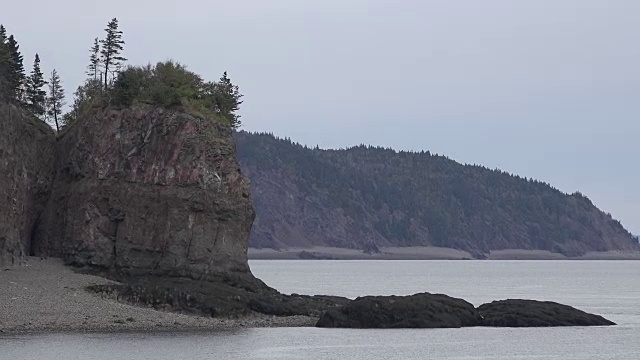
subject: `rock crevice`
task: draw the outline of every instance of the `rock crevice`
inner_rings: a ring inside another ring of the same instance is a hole
[[[23,110],[13,105],[0,103],[0,266],[4,267],[20,264],[25,257],[33,252],[31,245],[33,237],[33,230],[36,225],[49,197],[54,175],[54,161],[55,135],[49,127]]]

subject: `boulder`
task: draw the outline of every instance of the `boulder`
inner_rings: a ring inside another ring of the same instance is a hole
[[[543,327],[566,326],[600,326],[617,325],[599,315],[590,314],[570,306],[548,301],[543,301],[512,299],[496,301],[478,307],[478,312],[483,316],[482,326],[497,327]]]
[[[51,196],[35,234],[34,250],[37,255],[63,257],[67,264],[101,269],[124,278],[135,276],[182,277],[205,280],[229,272],[249,273],[246,253],[251,225],[255,215],[250,196],[248,180],[241,174],[235,155],[235,147],[230,126],[220,121],[202,118],[180,111],[141,106],[125,109],[96,109],[70,126],[60,135],[56,152],[56,175]]]
[[[50,127],[27,112],[13,105],[0,103],[0,267],[7,267],[15,264],[19,264],[25,255],[29,255],[31,251],[32,230],[47,202],[54,174],[54,157],[55,135]]]
[[[339,328],[456,328],[470,326],[476,326],[480,324],[481,318],[473,305],[461,299],[455,298],[440,294],[419,293],[414,295],[406,296],[370,296],[357,298],[347,305],[326,311],[317,322],[316,327]]]

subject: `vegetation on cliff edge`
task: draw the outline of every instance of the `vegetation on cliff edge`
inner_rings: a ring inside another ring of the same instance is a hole
[[[74,122],[95,107],[125,107],[140,103],[167,108],[178,108],[193,115],[210,119],[214,121],[223,121],[233,128],[240,128],[240,116],[237,112],[242,102],[239,87],[231,82],[226,71],[217,82],[207,82],[181,64],[171,61],[160,62],[153,66],[125,66],[127,59],[123,56],[125,41],[117,19],[113,18],[104,29],[105,35],[104,39],[95,38],[90,50],[85,82],[76,89],[70,111],[64,113],[65,101],[65,94],[60,77],[54,68],[48,82],[44,80],[40,65],[40,57],[36,53],[31,74],[26,76],[24,71],[23,58],[13,34],[8,36],[5,27],[0,24],[0,101],[15,103],[29,110],[36,116],[58,130],[63,126]],[[48,95],[44,88],[49,83],[49,91]]]

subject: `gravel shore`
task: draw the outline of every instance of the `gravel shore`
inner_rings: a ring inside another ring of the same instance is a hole
[[[133,306],[102,298],[85,290],[85,286],[97,284],[111,284],[116,283],[100,277],[76,273],[64,265],[60,259],[47,259],[29,258],[24,265],[0,270],[0,333],[54,331],[102,331],[215,329],[245,327],[290,327],[313,326],[318,319],[303,316],[285,317],[254,316],[237,319],[223,319],[194,316],[159,311],[149,308]]]

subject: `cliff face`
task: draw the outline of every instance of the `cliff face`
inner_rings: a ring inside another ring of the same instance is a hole
[[[386,246],[439,246],[465,250],[478,255],[500,249],[538,249],[561,253],[570,256],[578,256],[590,251],[640,251],[639,243],[620,223],[594,206],[590,200],[578,193],[571,195],[565,194],[547,184],[478,166],[462,165],[444,157],[423,153],[410,153],[362,146],[344,150],[322,150],[305,148],[288,140],[279,140],[270,135],[239,132],[236,136],[239,160],[252,185],[253,198],[257,215],[250,241],[252,247],[280,248],[284,247],[329,246],[369,250]]]
[[[59,138],[56,154],[56,175],[50,199],[37,228],[33,250],[37,254],[63,257],[69,264],[94,266],[127,275],[185,276],[197,279],[228,271],[248,272],[246,252],[249,233],[254,216],[248,182],[241,173],[235,157],[235,148],[229,127],[181,113],[159,109],[141,107],[123,110],[101,110],[69,127]]]
[[[47,201],[54,173],[54,152],[55,136],[52,130],[46,125],[32,116],[12,105],[5,104],[0,102],[0,266],[6,266],[19,263],[22,257],[29,254],[33,227],[45,205]]]

